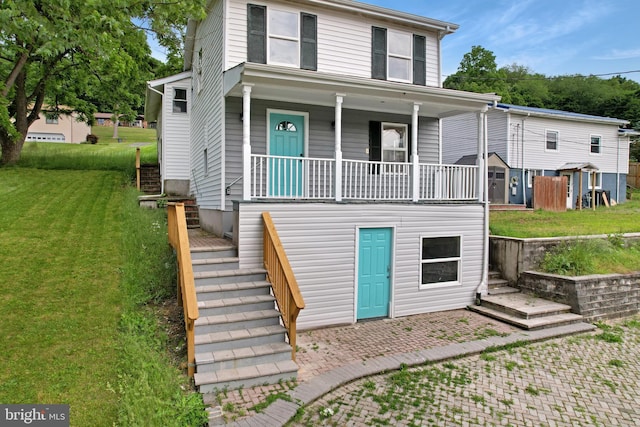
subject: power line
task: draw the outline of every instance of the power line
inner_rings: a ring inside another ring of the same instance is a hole
[[[445,77],[455,77],[460,80],[474,80],[497,81],[525,81],[529,80],[534,81],[542,81],[557,80],[565,78],[584,77],[586,78],[591,77],[596,77],[615,76],[636,73],[640,73],[640,70],[630,70],[625,71],[602,73],[585,75],[579,74],[571,74],[556,76],[543,76],[538,77],[534,75],[524,76],[526,77],[506,76],[471,76],[463,74],[460,75],[456,73],[450,74],[444,74]]]

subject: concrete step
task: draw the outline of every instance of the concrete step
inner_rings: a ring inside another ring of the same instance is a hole
[[[196,260],[216,258],[224,258],[237,257],[237,249],[234,245],[230,244],[225,246],[205,247],[190,248],[191,255],[192,261]]]
[[[218,271],[194,272],[195,285],[196,287],[208,285],[243,282],[264,281],[266,277],[266,271],[262,268],[255,268],[251,269],[225,270]]]
[[[223,350],[229,350],[275,343],[284,342],[285,328],[280,325],[272,325],[268,326],[219,332],[195,335],[195,353],[211,352]]]
[[[263,345],[233,349],[208,352],[196,353],[195,357],[198,373],[211,372],[228,369],[232,369],[291,360],[292,354],[291,346],[285,342],[278,342]]]
[[[494,279],[499,279],[502,277],[500,272],[495,270],[490,270],[488,273],[488,278],[489,280]]]
[[[467,307],[470,310],[476,312],[526,330],[534,330],[579,323],[583,320],[583,316],[572,313],[564,313],[526,319],[506,313],[503,311],[483,306],[472,305]]]
[[[292,379],[297,377],[297,365],[291,360],[253,366],[234,369],[228,369],[215,372],[197,373],[194,375],[195,383],[198,387],[201,393],[213,393],[225,389],[248,388],[268,383],[276,383],[282,380]]]
[[[280,324],[280,313],[274,309],[245,312],[238,312],[226,314],[203,317],[199,317],[195,322],[195,330],[196,334],[204,334],[227,331],[237,329],[247,329],[257,327],[276,325]]]
[[[199,286],[196,288],[197,300],[200,301],[208,301],[218,299],[236,298],[260,295],[269,295],[271,287],[270,283],[266,281],[256,281],[252,282],[227,283],[221,284]]]
[[[488,282],[488,286],[491,287],[497,287],[508,286],[509,282],[506,280],[501,278],[489,277]]]
[[[271,295],[257,295],[255,296],[249,296],[202,301],[198,301],[199,316],[205,317],[235,313],[257,311],[275,309],[275,298]]]
[[[522,293],[507,293],[499,295],[490,295],[482,299],[482,306],[507,313],[507,314],[525,319],[531,319],[539,317],[550,316],[558,314],[567,313],[571,312],[571,306],[554,302]]]
[[[197,272],[215,271],[226,270],[239,270],[239,257],[212,257],[214,258],[192,259],[192,264],[194,273]]]
[[[515,293],[519,293],[521,292],[519,289],[508,286],[503,286],[493,287],[491,285],[488,289],[488,295],[499,295]]]

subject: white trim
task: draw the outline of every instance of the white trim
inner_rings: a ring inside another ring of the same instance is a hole
[[[574,172],[561,172],[560,176],[566,176],[568,181],[567,188],[565,191],[566,206],[568,210],[573,208],[574,194],[575,196],[574,185]],[[569,188],[572,194],[569,196]],[[579,189],[580,195],[583,189]],[[582,203],[582,200],[579,201]]]
[[[527,188],[532,188],[533,178],[535,176],[544,176],[544,170],[542,169],[537,169],[529,168],[531,169],[526,169],[527,179]],[[536,172],[535,174],[530,173],[532,172]],[[539,175],[537,172],[540,172]]]
[[[427,290],[437,288],[459,286],[463,285],[462,275],[463,249],[464,247],[463,234],[446,233],[438,233],[436,234],[421,234],[418,241],[419,247],[419,261],[418,265],[419,271],[418,279],[419,290]],[[426,263],[436,263],[441,262],[456,261],[458,262],[457,281],[431,283],[423,284],[422,281],[422,264],[425,263],[422,256],[424,239],[439,238],[459,238],[459,257],[437,258],[427,261]]]
[[[413,33],[386,28],[387,32],[387,36],[386,38],[387,44],[386,49],[387,47],[386,54],[387,80],[392,81],[406,83],[413,83],[413,49]],[[409,35],[409,56],[398,54],[392,54],[390,51],[390,34],[393,33],[404,36]],[[403,79],[395,77],[390,77],[390,58],[395,58],[409,61],[409,65],[408,69],[409,71],[408,79]]]
[[[595,189],[602,189],[602,178],[603,180],[602,172],[588,172],[587,173],[588,189],[591,190],[593,189],[592,183],[592,179],[591,175],[594,173],[596,174],[596,184]]]
[[[381,151],[381,157],[380,161],[383,163],[397,163],[399,162],[389,162],[384,160],[384,135],[385,125],[388,125],[390,127],[403,127],[405,131],[404,134],[404,150],[396,149],[389,149],[386,151],[392,151],[397,152],[404,151],[405,155],[403,161],[399,163],[405,163],[409,162],[411,154],[408,149],[409,142],[408,135],[410,126],[405,123],[385,122],[381,122],[381,139],[380,143]]]
[[[301,40],[301,19],[300,14],[295,12],[292,10],[282,9],[270,6],[266,8],[266,55],[268,64],[299,68],[301,59],[300,48]],[[297,33],[296,37],[285,36],[281,35],[272,35],[271,30],[271,14],[274,12],[278,12],[292,14],[296,19],[296,26]],[[296,56],[296,62],[295,64],[283,62],[278,62],[271,59],[271,43],[272,39],[294,42],[296,43],[296,48],[295,52]]]
[[[396,225],[370,223],[366,225],[355,225],[354,246],[354,274],[353,293],[354,300],[353,313],[353,322],[354,324],[358,322],[358,292],[359,270],[359,254],[360,232],[361,229],[385,228],[391,229],[390,254],[390,268],[391,270],[389,276],[389,309],[388,318],[395,318],[394,278],[396,269],[396,259],[395,255],[396,251]]]

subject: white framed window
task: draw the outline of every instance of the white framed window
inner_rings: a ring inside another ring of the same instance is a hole
[[[174,88],[173,111],[175,113],[187,113],[187,89]]]
[[[382,138],[381,142],[382,154],[381,158],[383,162],[394,163],[406,163],[408,154],[408,125],[395,123],[382,122]]]
[[[270,9],[268,15],[268,51],[269,55],[268,63],[273,64],[285,65],[298,67],[300,59],[299,36],[299,16],[297,13],[273,9]]]
[[[405,82],[412,82],[412,34],[392,30],[388,30],[387,34],[388,46],[388,55],[387,59],[388,63],[388,79],[391,80]]]
[[[531,169],[530,168],[527,172],[527,184],[528,188],[532,188],[533,182],[533,177],[538,176],[542,176],[544,175],[543,170]]]
[[[602,172],[596,172],[595,189],[601,189],[602,187]],[[592,181],[593,179],[593,173],[591,172],[587,174],[588,186],[589,190],[593,189]]]
[[[545,145],[545,150],[550,151],[557,151],[558,149],[558,139],[559,133],[556,131],[551,130],[547,130],[546,132]]]
[[[58,124],[58,117],[54,116],[51,116],[47,115],[46,118],[46,124]]]
[[[590,153],[593,154],[601,154],[602,144],[602,137],[598,135],[591,135],[590,138]]]
[[[461,271],[461,257],[462,237],[458,235],[455,236],[421,237],[420,284],[420,288],[428,288],[434,285],[451,284],[459,284]]]

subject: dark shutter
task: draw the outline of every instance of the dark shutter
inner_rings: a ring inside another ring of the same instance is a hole
[[[413,83],[417,85],[426,85],[426,37],[418,35],[413,35]]]
[[[257,63],[266,63],[266,7],[252,4],[248,4],[247,27],[247,61]]]
[[[384,28],[376,27],[372,27],[372,78],[377,79],[386,80],[387,76],[387,30]]]
[[[369,161],[381,161],[382,156],[381,145],[381,122],[377,121],[369,121]],[[380,170],[378,165],[370,165],[370,173],[375,174],[379,174]]]
[[[305,13],[301,13],[301,44],[300,48],[301,60],[301,68],[303,69],[317,71],[317,19],[316,15]]]

